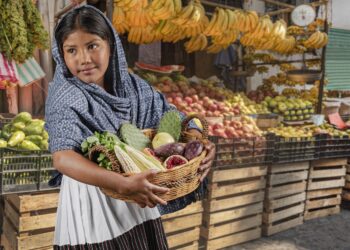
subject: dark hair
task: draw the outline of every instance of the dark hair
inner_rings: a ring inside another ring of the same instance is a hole
[[[114,35],[110,27],[107,23],[104,17],[96,12],[93,8],[86,7],[82,7],[73,10],[66,14],[59,23],[56,29],[55,34],[55,38],[57,43],[59,47],[59,52],[63,58],[63,52],[62,47],[65,40],[70,34],[77,30],[82,30],[88,33],[97,35],[108,42],[111,49],[111,53],[113,53],[113,47]]]

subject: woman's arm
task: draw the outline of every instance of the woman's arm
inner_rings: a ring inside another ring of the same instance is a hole
[[[129,197],[134,200],[142,207],[148,206],[153,207],[158,204],[166,205],[166,202],[158,197],[155,193],[165,193],[169,191],[167,188],[157,186],[149,182],[157,173],[153,171],[148,171],[128,177],[124,177],[118,173],[104,169],[76,152],[72,150],[63,150],[53,153],[53,164],[56,169],[63,174],[68,176],[76,180],[87,184],[112,190]]]

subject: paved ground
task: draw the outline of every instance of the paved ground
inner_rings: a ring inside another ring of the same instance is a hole
[[[269,237],[264,237],[254,241],[253,241],[225,249],[228,250],[350,250],[350,209],[342,209],[339,214],[307,221],[304,224],[283,232],[274,235]]]

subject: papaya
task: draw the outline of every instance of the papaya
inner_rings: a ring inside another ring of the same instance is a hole
[[[36,145],[40,145],[42,140],[43,140],[43,137],[39,135],[28,135],[30,136],[26,136],[25,139],[26,140],[30,141],[36,144]]]
[[[16,132],[14,131],[19,131],[23,130],[26,126],[27,125],[23,122],[16,122],[14,123],[13,123],[11,127],[11,131]]]
[[[13,133],[10,138],[8,142],[8,146],[13,147],[14,147],[18,145],[23,141],[25,137],[25,133],[21,131],[17,131]]]
[[[37,122],[32,122],[24,128],[23,131],[27,136],[30,135],[40,135],[42,134],[44,129],[43,126],[45,126],[41,123]]]
[[[40,148],[43,150],[48,150],[49,146],[48,141],[44,139],[45,140],[42,140],[40,144]]]
[[[0,137],[6,140],[8,140],[10,138],[11,134],[11,133],[10,129],[4,128],[7,126],[5,125],[1,131],[1,133]],[[9,125],[8,123],[7,125]]]
[[[30,113],[26,112],[22,112],[18,114],[17,114],[13,120],[12,124],[13,123],[21,122],[25,123],[29,123],[32,119],[32,117]]]
[[[2,139],[0,139],[0,148],[4,148],[7,147],[7,141],[6,141]]]
[[[40,150],[40,147],[36,145],[36,144],[32,142],[27,140],[23,140],[20,144],[19,147],[20,149],[29,150]]]
[[[48,132],[45,130],[44,130],[41,136],[42,136],[42,138],[47,140],[49,137]]]

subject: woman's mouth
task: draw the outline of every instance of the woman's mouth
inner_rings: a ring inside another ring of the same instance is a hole
[[[90,67],[92,68],[88,68],[80,70],[80,73],[83,73],[85,75],[89,75],[93,73],[93,71],[97,68],[95,67]]]

